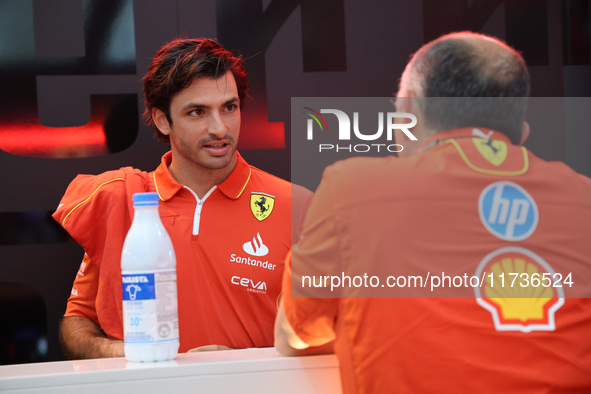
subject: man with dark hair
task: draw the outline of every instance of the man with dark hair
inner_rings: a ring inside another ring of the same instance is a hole
[[[529,79],[523,58],[514,50],[496,38],[465,32],[447,35],[425,45],[411,59],[402,76],[396,105],[397,111],[415,114],[418,122],[411,132],[419,139],[415,146],[401,132],[395,136],[407,155],[397,158],[357,158],[336,163],[326,169],[303,225],[301,238],[286,261],[283,297],[277,317],[275,345],[284,355],[314,354],[326,350],[332,342],[339,360],[344,393],[476,393],[591,392],[591,308],[588,280],[591,275],[591,180],[571,170],[563,163],[540,160],[521,145],[530,133],[524,118]],[[364,274],[374,281],[343,284],[337,291],[343,298],[330,298],[329,290],[306,287],[305,278],[337,278]]]
[[[249,89],[248,81],[241,57],[236,57],[231,53],[222,48],[216,41],[208,39],[198,40],[177,39],[160,49],[157,53],[149,69],[144,78],[144,101],[146,107],[143,116],[144,121],[155,129],[156,137],[164,143],[170,144],[169,136],[163,133],[156,127],[152,114],[154,109],[158,109],[164,113],[168,122],[172,125],[172,120],[170,112],[170,103],[173,96],[190,85],[196,77],[202,78],[217,79],[224,75],[227,71],[231,72],[236,84],[240,108],[243,108]],[[199,60],[194,56],[199,53]]]
[[[123,356],[122,294],[120,260],[124,240],[133,218],[132,195],[138,192],[157,192],[160,198],[160,217],[172,240],[177,260],[180,353],[196,348],[207,350],[272,346],[276,301],[280,293],[284,259],[293,239],[297,239],[299,227],[311,196],[310,192],[248,165],[236,150],[240,131],[241,109],[248,94],[248,83],[242,61],[212,39],[175,39],[158,51],[144,79],[145,110],[144,119],[155,128],[157,138],[170,145],[171,151],[165,154],[158,169],[149,173],[128,167],[94,176],[80,175],[70,184],[54,217],[87,252],[75,280],[65,316],[60,327],[60,337],[64,352],[70,358],[91,358]]]

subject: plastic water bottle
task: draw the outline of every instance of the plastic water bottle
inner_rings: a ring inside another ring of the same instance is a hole
[[[125,355],[128,360],[134,362],[145,362],[171,360],[177,356],[179,345],[178,312],[177,291],[176,260],[172,242],[161,221],[158,210],[158,193],[137,193],[133,195],[134,215],[133,221],[124,243],[121,260],[123,295],[124,344]]]

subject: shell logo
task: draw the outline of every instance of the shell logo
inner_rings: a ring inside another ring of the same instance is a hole
[[[475,274],[480,278],[483,274],[486,278],[482,288],[475,287],[475,295],[477,303],[491,313],[496,331],[520,331],[525,333],[533,331],[555,331],[555,313],[564,303],[564,292],[561,281],[555,279],[555,272],[550,265],[539,256],[529,250],[518,247],[505,247],[489,253],[479,264]]]

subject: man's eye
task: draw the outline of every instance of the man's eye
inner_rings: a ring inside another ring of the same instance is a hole
[[[232,104],[231,104],[227,106],[226,109],[228,112],[232,112],[236,110],[237,106],[238,105]]]
[[[192,110],[189,114],[193,116],[198,116],[202,115],[203,111],[204,110],[199,109],[195,109],[193,110]]]

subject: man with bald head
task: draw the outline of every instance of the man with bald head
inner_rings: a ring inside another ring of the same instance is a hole
[[[569,272],[578,278],[591,276],[591,180],[574,172],[563,163],[543,161],[521,146],[531,132],[525,118],[530,79],[522,56],[505,43],[484,35],[464,32],[447,35],[427,44],[413,55],[402,76],[396,104],[397,112],[413,113],[418,121],[412,132],[419,140],[414,144],[401,133],[395,137],[405,147],[399,158],[357,158],[336,163],[326,169],[303,226],[301,239],[288,257],[283,285],[283,298],[275,325],[275,347],[286,356],[320,353],[333,346],[339,359],[344,393],[566,393],[591,393],[591,303],[582,296],[586,290],[567,286]],[[367,292],[361,285],[341,289],[348,298],[298,298],[303,275],[333,273],[336,267],[346,275],[363,272],[382,274],[376,293]],[[405,291],[400,272],[438,275],[440,280],[433,293]],[[464,278],[486,278],[480,286],[464,279],[459,288],[455,281]],[[385,298],[390,287],[400,298]],[[512,275],[519,275],[518,284],[509,285]]]
[[[501,132],[510,139],[513,144],[520,145],[528,138],[530,131],[528,123],[524,121],[526,106],[526,98],[529,94],[529,77],[523,58],[514,50],[502,42],[491,37],[469,33],[452,33],[425,45],[411,58],[402,75],[398,95],[397,110],[424,115],[422,121],[413,128],[413,134],[418,137],[417,141],[412,141],[398,129],[395,129],[397,142],[403,144],[404,149],[398,156],[406,157],[413,153],[422,142],[437,132],[457,128],[477,125],[490,128]],[[465,99],[451,100],[452,97]],[[427,107],[417,109],[417,105]],[[491,99],[475,99],[485,97]]]

